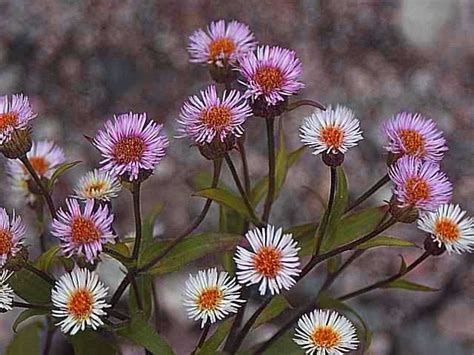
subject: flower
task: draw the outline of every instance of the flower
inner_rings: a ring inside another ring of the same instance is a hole
[[[258,47],[256,53],[252,52],[240,60],[240,72],[245,80],[241,83],[247,87],[245,95],[252,98],[254,100],[262,96],[268,105],[274,105],[281,101],[284,101],[286,97],[297,93],[305,85],[299,81],[302,71],[302,66],[300,61],[296,56],[295,52],[284,48],[264,46],[265,47]]]
[[[117,197],[121,189],[121,185],[118,179],[109,172],[105,171],[100,171],[99,169],[95,169],[89,172],[80,178],[74,190],[76,198],[84,200],[90,199],[94,199],[102,201],[109,201],[113,198]]]
[[[20,216],[16,216],[15,211],[13,213],[11,220],[10,220],[9,216],[4,208],[0,208],[0,267],[3,267],[7,261],[9,257],[15,256],[21,249],[23,244],[26,230],[25,225],[24,225]]]
[[[39,177],[48,179],[51,178],[55,170],[66,161],[64,153],[62,149],[54,143],[50,141],[45,140],[33,142],[31,150],[27,154],[28,159]],[[13,188],[17,192],[21,194],[31,202],[35,201],[35,196],[30,192],[28,184],[31,179],[31,177],[21,161],[17,159],[10,159],[7,163],[7,172]]]
[[[442,159],[444,152],[448,150],[445,139],[442,132],[438,130],[434,121],[426,118],[418,113],[413,114],[406,112],[401,112],[394,117],[383,124],[382,129],[383,134],[387,137],[388,142],[384,149],[395,154],[407,155],[435,162]]]
[[[0,96],[0,145],[2,145],[10,140],[12,133],[16,130],[23,130],[28,128],[29,122],[37,116],[33,111],[30,105],[28,97],[21,94],[13,94],[9,100],[9,96]]]
[[[84,331],[86,327],[90,327],[95,330],[104,324],[101,317],[107,313],[103,309],[111,306],[103,299],[107,296],[108,288],[100,281],[97,274],[86,269],[76,269],[69,273],[65,274],[56,282],[51,294],[51,298],[54,308],[52,312],[53,317],[63,319],[57,324],[63,333],[73,335],[80,331]]]
[[[418,221],[418,228],[430,234],[435,242],[437,242],[440,247],[444,245],[449,253],[453,252],[460,254],[463,252],[472,252],[474,249],[474,220],[472,217],[464,218],[466,212],[461,210],[460,205],[448,204],[443,204],[437,208],[435,212],[426,212],[421,215]]]
[[[294,341],[304,349],[306,354],[329,355],[339,355],[351,351],[356,350],[359,342],[357,338],[355,326],[349,320],[335,311],[323,310],[315,310],[309,314],[305,314],[299,319],[295,334]]]
[[[13,290],[7,282],[13,273],[13,272],[5,270],[3,270],[0,274],[0,310],[7,311],[11,310],[12,308],[14,297],[14,292]]]
[[[101,153],[103,158],[101,162],[104,170],[120,176],[127,175],[126,177],[131,181],[139,179],[139,173],[143,170],[151,172],[165,155],[165,149],[169,144],[168,140],[165,136],[160,135],[163,125],[147,119],[146,113],[138,114],[132,113],[128,113],[114,116],[114,121],[110,120],[106,122],[104,130],[100,130],[93,142]]]
[[[254,50],[256,46],[256,42],[253,34],[247,25],[234,21],[227,23],[223,20],[211,23],[207,29],[207,33],[201,29],[196,30],[189,38],[188,50],[191,58],[189,62],[196,63],[214,63],[222,67],[226,63],[237,64],[238,60],[248,53]]]
[[[316,155],[323,152],[332,153],[340,152],[345,153],[348,149],[357,145],[357,142],[363,139],[359,124],[359,120],[355,118],[354,112],[345,106],[337,105],[334,110],[329,106],[326,111],[317,110],[310,116],[305,119],[300,129],[300,137],[303,144],[313,148],[313,154]]]
[[[441,204],[449,202],[452,194],[452,186],[444,172],[440,171],[440,168],[438,164],[408,156],[399,159],[389,170],[389,177],[395,185],[394,189],[394,193],[403,207],[413,206],[422,210],[434,210]]]
[[[75,254],[80,255],[84,255],[88,261],[93,261],[102,250],[104,244],[110,243],[114,243],[115,236],[111,230],[111,226],[114,218],[106,205],[101,205],[94,210],[95,203],[93,199],[87,199],[83,213],[77,200],[73,199],[66,199],[67,212],[61,209],[58,212],[58,217],[52,220],[52,233],[55,237],[60,238],[61,248],[65,256],[70,257]]]
[[[179,133],[178,138],[182,138],[188,136],[194,140],[197,144],[211,143],[216,136],[222,143],[228,134],[232,134],[237,137],[241,136],[243,132],[243,124],[248,116],[252,115],[250,107],[237,90],[223,91],[222,99],[218,97],[215,85],[211,85],[204,91],[200,92],[202,99],[195,95],[190,97],[184,104],[181,110],[178,122],[181,126],[178,131]]]
[[[292,234],[283,234],[282,228],[275,230],[275,226],[267,225],[267,227],[254,229],[247,232],[246,237],[253,251],[249,251],[239,246],[237,248],[234,258],[238,270],[236,273],[239,283],[248,285],[260,283],[259,290],[262,296],[269,290],[273,294],[278,294],[282,288],[288,290],[295,284],[295,279],[300,273],[300,261],[297,253],[300,248],[297,247],[297,242],[292,238]]]
[[[196,276],[190,275],[186,283],[186,287],[184,293],[184,305],[187,309],[188,314],[190,319],[197,320],[201,319],[201,328],[208,322],[213,323],[232,313],[236,313],[241,303],[246,302],[240,298],[240,292],[241,286],[236,283],[235,279],[230,276],[227,272],[218,272],[216,268],[200,271]]]

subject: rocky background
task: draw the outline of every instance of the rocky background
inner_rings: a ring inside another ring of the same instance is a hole
[[[175,1],[171,0],[149,1],[117,0],[85,1],[57,0],[0,0],[0,93],[25,92],[41,116],[35,122],[35,137],[52,139],[64,147],[70,160],[83,160],[82,164],[57,186],[55,197],[60,205],[79,175],[97,164],[99,156],[82,136],[93,134],[111,114],[128,111],[148,112],[149,116],[164,123],[169,137],[173,136],[180,106],[185,99],[207,85],[209,78],[205,67],[189,64],[186,49],[188,34],[216,19],[235,19],[249,24],[261,44],[275,44],[294,49],[303,62],[305,87],[300,96],[315,99],[327,104],[343,103],[355,109],[365,134],[365,142],[349,153],[345,165],[354,198],[385,173],[384,156],[379,128],[382,121],[400,110],[418,111],[436,120],[446,135],[450,149],[442,163],[455,186],[454,199],[472,214],[474,210],[472,195],[474,184],[473,146],[474,128],[474,1],[466,0],[262,1]],[[472,354],[474,350],[474,280],[472,255],[445,256],[428,262],[411,274],[410,279],[442,289],[433,294],[394,290],[374,292],[351,302],[374,331],[370,354]],[[200,211],[202,201],[191,196],[195,174],[212,167],[186,141],[171,139],[170,151],[154,177],[145,184],[144,211],[161,201],[165,205],[155,232],[159,237],[172,237]],[[272,222],[284,226],[320,219],[321,207],[315,194],[309,193],[307,187],[324,197],[328,189],[327,171],[308,152],[290,173],[285,189],[275,206]],[[191,266],[182,272],[157,280],[160,318],[159,328],[180,354],[188,353],[196,341],[198,328],[187,320],[178,295],[185,279],[196,267]],[[402,252],[410,262],[420,251],[379,249],[366,253],[332,288],[337,296],[397,270],[399,260],[396,252]],[[255,180],[266,173],[266,154],[263,122],[254,118],[247,125],[249,163],[252,176]],[[124,192],[116,205],[117,228],[122,235],[131,232],[130,196]],[[285,133],[291,149],[299,146],[297,129],[309,109],[301,109],[285,116]],[[1,205],[10,208],[17,206],[28,221],[32,215],[10,191],[4,175],[4,169],[0,169],[2,185]],[[12,335],[11,325],[16,313],[11,312],[0,316],[0,354]],[[424,236],[413,226],[391,230],[391,234],[421,243]],[[109,262],[100,269],[112,290],[118,285],[117,265]],[[67,354],[71,351],[57,332],[54,354]],[[272,325],[261,329],[252,341],[260,340],[277,329],[280,319]],[[311,291],[323,278],[317,270],[304,285]],[[217,211],[213,210],[202,230],[215,228]],[[387,187],[370,202],[378,205],[391,194]],[[125,344],[123,354],[143,354],[141,350]],[[296,301],[307,296],[303,290],[292,296]],[[33,226],[29,243],[36,246]]]

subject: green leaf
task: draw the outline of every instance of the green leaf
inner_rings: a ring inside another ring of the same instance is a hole
[[[25,326],[19,331],[15,335],[6,350],[6,355],[14,355],[37,354],[41,354],[41,343],[40,332],[42,329],[42,322],[35,322]]]
[[[263,355],[293,355],[302,354],[303,352],[301,348],[293,341],[294,331],[292,328],[283,335],[272,344],[267,350],[263,352]],[[249,352],[249,354],[253,354],[253,352]]]
[[[74,351],[74,355],[114,355],[119,353],[115,345],[111,343],[108,339],[102,336],[98,333],[89,329],[84,330],[86,331],[79,332],[73,336],[68,337],[69,342],[72,344]]]
[[[49,311],[45,309],[27,309],[23,311],[22,311],[16,319],[12,326],[12,329],[16,334],[18,326],[23,322],[32,317],[44,315],[49,313]]]
[[[402,279],[398,279],[398,280],[393,281],[384,287],[385,288],[395,288],[408,290],[415,291],[430,292],[439,291],[439,289],[434,288],[427,286],[419,284],[406,280]]]
[[[145,347],[146,349],[154,354],[167,355],[171,355],[175,353],[167,342],[156,332],[154,328],[145,321],[142,314],[137,313],[125,327],[118,330],[117,334],[132,341],[136,344]]]
[[[136,279],[137,287],[142,303],[143,309],[143,313],[146,320],[148,320],[151,318],[153,307],[153,294],[152,290],[154,277],[148,275],[139,275]],[[128,302],[131,315],[139,311],[139,306],[138,308],[136,296],[133,287],[129,287],[129,297]]]
[[[267,322],[273,319],[279,315],[285,310],[292,307],[284,297],[280,295],[276,295],[271,301],[265,308],[254,323],[253,328],[254,329]]]
[[[216,354],[217,350],[229,333],[233,322],[233,318],[229,318],[223,322],[219,324],[219,325],[214,332],[204,343],[197,353],[201,355],[212,354]]]
[[[54,184],[56,180],[68,170],[74,167],[80,163],[82,162],[80,161],[75,161],[71,162],[67,162],[60,165],[54,172],[48,183],[48,189],[50,190]]]
[[[220,205],[219,208],[219,231],[223,233],[239,234],[243,231],[245,220],[242,216],[235,211],[224,206]]]
[[[9,280],[10,285],[18,296],[30,303],[37,304],[44,304],[50,302],[51,285],[40,277],[25,269],[21,269],[12,275]]]
[[[159,275],[176,271],[180,269],[185,265],[193,261],[201,258],[207,255],[218,255],[225,251],[232,250],[239,242],[243,237],[240,235],[221,233],[204,233],[191,236],[182,241],[165,257],[156,265],[147,272],[153,275]],[[140,266],[145,264],[163,251],[172,241],[161,241],[151,245],[144,251],[142,260]]]
[[[59,251],[59,246],[53,246],[41,255],[38,258],[35,263],[36,267],[43,271],[48,272],[53,264],[56,258],[56,256]]]
[[[418,247],[415,243],[405,240],[387,236],[379,236],[359,245],[356,249],[366,249],[383,246],[406,247]]]

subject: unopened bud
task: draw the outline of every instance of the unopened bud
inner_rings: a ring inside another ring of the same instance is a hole
[[[288,100],[280,101],[274,105],[271,105],[261,96],[254,101],[251,105],[253,113],[256,116],[264,118],[273,118],[281,115],[286,109],[288,105]]]
[[[418,209],[413,206],[399,206],[395,195],[391,200],[389,204],[389,210],[394,219],[399,222],[403,223],[410,224],[414,222],[418,219],[419,213]]]
[[[28,261],[28,256],[29,256],[27,248],[23,245],[20,250],[13,256],[9,256],[5,264],[5,269],[16,272],[20,270],[25,266]]]
[[[205,158],[209,160],[213,160],[222,159],[226,153],[230,151],[235,148],[236,144],[236,138],[232,135],[228,135],[222,142],[218,137],[214,138],[212,142],[203,144],[198,146],[200,152]]]
[[[17,159],[21,157],[26,155],[30,150],[32,146],[32,142],[30,129],[29,127],[24,129],[16,129],[12,132],[9,140],[0,146],[0,151],[6,158],[11,159]]]

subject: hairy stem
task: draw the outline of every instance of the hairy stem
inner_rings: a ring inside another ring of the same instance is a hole
[[[130,274],[129,276],[130,271],[128,272],[122,280],[117,289],[113,295],[110,303],[113,309],[116,305],[117,305],[122,295],[123,294],[130,283]]]
[[[276,169],[275,152],[274,129],[274,116],[266,119],[267,134],[268,156],[268,165],[269,169],[268,176],[268,190],[264,206],[264,211],[262,217],[263,222],[267,224],[271,211],[272,205],[274,201],[276,178]]]
[[[140,201],[140,196],[141,182],[134,182],[132,186],[133,186],[132,197],[133,195],[133,207],[134,211],[135,229],[135,241],[132,256],[133,260],[138,260],[140,250],[142,235],[142,224],[141,220]]]
[[[388,182],[390,181],[388,174],[386,174],[378,181],[371,187],[358,198],[346,209],[346,213],[352,210],[358,206],[366,200],[376,192]]]
[[[206,323],[202,331],[199,339],[197,344],[195,348],[192,352],[191,355],[193,355],[201,348],[205,341],[209,332],[211,325],[211,323]]]

